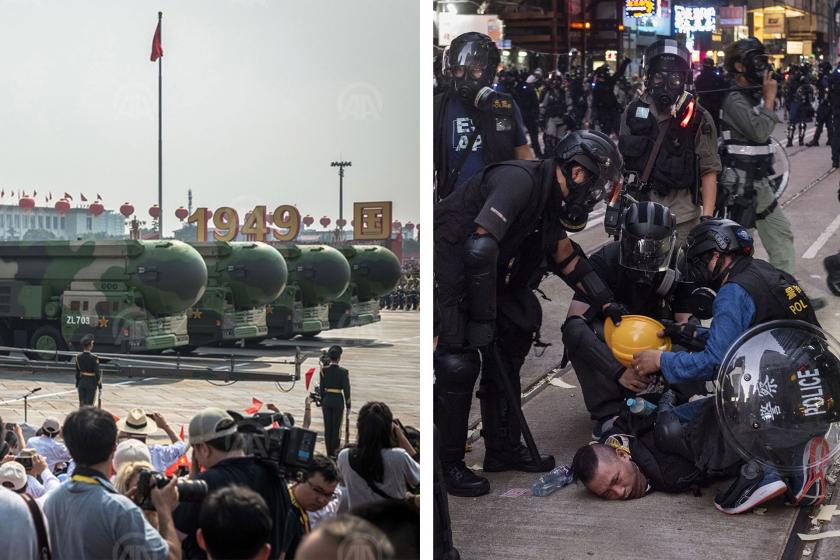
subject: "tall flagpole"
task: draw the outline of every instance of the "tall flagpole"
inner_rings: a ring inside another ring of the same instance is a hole
[[[158,186],[159,210],[158,227],[159,239],[163,240],[163,223],[164,211],[162,199],[162,109],[162,56],[158,57],[159,69],[159,117],[158,121],[159,127],[158,154]],[[160,41],[162,45],[162,12],[159,13]]]

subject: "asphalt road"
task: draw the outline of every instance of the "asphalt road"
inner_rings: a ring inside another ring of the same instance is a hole
[[[724,482],[706,489],[701,496],[652,494],[640,500],[625,502],[606,502],[590,496],[581,486],[570,486],[543,498],[530,496],[530,487],[537,475],[510,472],[488,474],[493,492],[487,496],[473,499],[449,497],[456,544],[465,560],[485,558],[581,559],[673,559],[692,558],[719,559],[794,558],[803,553],[798,537],[788,540],[796,521],[808,520],[796,510],[775,502],[758,512],[735,516],[722,515],[712,506],[715,492]],[[559,463],[569,463],[576,449],[590,440],[591,426],[573,370],[559,368],[563,350],[560,330],[572,293],[558,278],[548,277],[541,287],[549,301],[543,300],[542,340],[553,343],[542,355],[530,354],[522,370],[522,387],[529,400],[523,407],[541,452],[554,454]],[[840,171],[830,169],[831,155],[823,134],[821,147],[787,148],[791,164],[791,181],[781,201],[794,230],[797,259],[797,278],[810,297],[825,297],[828,305],[817,314],[826,330],[840,336],[840,301],[827,293],[822,258],[840,250],[840,215],[837,194]],[[603,228],[603,210],[595,209],[586,230],[573,237],[589,253],[608,240]],[[810,543],[804,552],[812,558],[836,558],[840,552],[827,541],[815,548]],[[467,466],[481,466],[484,444],[478,437],[467,457]],[[475,400],[472,415],[474,424],[479,421],[478,404]],[[766,253],[757,238],[757,256],[766,258]],[[554,376],[563,381],[560,386],[544,383]],[[785,131],[780,125],[774,134],[781,140]],[[812,139],[814,129],[809,129],[806,141]]]

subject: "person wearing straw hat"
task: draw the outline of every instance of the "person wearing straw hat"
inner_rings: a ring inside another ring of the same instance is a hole
[[[164,430],[170,439],[171,445],[148,444],[148,449],[151,456],[151,462],[157,471],[164,471],[178,460],[186,451],[186,444],[176,435],[163,416],[159,412],[147,413],[141,408],[134,408],[129,411],[128,415],[117,422],[118,434],[118,441],[133,439],[146,443],[147,436],[154,434],[160,429]]]
[[[96,398],[97,388],[101,389],[101,375],[98,357],[93,354],[94,339],[93,335],[88,334],[83,337],[81,341],[84,351],[76,356],[75,364],[76,372],[76,386],[79,398],[79,407],[89,405],[93,406]]]

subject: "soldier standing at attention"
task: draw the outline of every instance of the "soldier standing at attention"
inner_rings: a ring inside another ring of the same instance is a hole
[[[91,335],[85,335],[81,341],[84,351],[77,355],[75,364],[76,370],[76,387],[78,391],[79,401],[79,406],[93,405],[95,400],[97,388],[101,388],[101,375],[99,365],[99,360],[92,352],[94,344],[94,337]]]
[[[343,351],[340,346],[335,345],[328,348],[327,355],[330,361],[329,365],[322,369],[320,384],[324,422],[324,430],[327,455],[334,459],[340,447],[340,431],[345,405],[348,416],[351,407],[349,375],[348,370],[339,366],[340,357]]]

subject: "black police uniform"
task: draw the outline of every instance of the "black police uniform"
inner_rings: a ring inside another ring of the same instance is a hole
[[[618,414],[625,398],[635,396],[616,381],[624,372],[626,367],[616,360],[603,338],[603,320],[592,321],[580,316],[572,316],[567,319],[562,328],[564,347],[580,383],[586,407],[592,419],[597,420]],[[616,301],[624,304],[630,314],[643,315],[659,320],[674,320],[674,313],[691,313],[687,298],[681,296],[677,290],[673,290],[664,279],[664,273],[657,274],[649,285],[636,282],[630,271],[619,263],[620,242],[610,242],[588,257],[592,267],[614,294]],[[573,300],[584,301],[582,297],[576,294]],[[675,266],[676,256],[674,252],[671,264]]]
[[[539,137],[539,128],[538,124],[539,114],[539,100],[535,88],[529,83],[523,82],[518,84],[514,92],[514,98],[520,109],[522,114],[523,120],[531,140],[531,145],[537,158],[543,157]]]
[[[816,326],[820,326],[810,301],[793,276],[760,259],[752,258],[744,258],[734,263],[727,281],[737,284],[747,291],[754,303],[755,311],[750,327],[773,320],[794,319],[806,321]]]
[[[325,430],[325,441],[328,456],[335,457],[340,447],[340,432],[343,419],[344,409],[350,407],[350,386],[348,370],[334,363],[322,369],[320,387]]]
[[[722,107],[722,100],[724,92],[720,91],[728,88],[729,84],[722,76],[720,70],[716,68],[704,67],[694,81],[696,90],[698,94],[698,101],[709,113],[714,121],[716,130],[720,130],[720,114]]]
[[[519,371],[541,324],[541,307],[533,292],[541,277],[539,270],[545,258],[567,234],[557,215],[561,207],[561,197],[556,178],[557,165],[553,159],[532,162],[516,161],[489,166],[460,187],[449,197],[438,204],[435,211],[435,269],[438,306],[441,321],[435,363],[435,424],[441,428],[441,459],[444,466],[463,460],[472,392],[481,367],[483,373],[479,390],[486,448],[489,453],[510,451],[520,445],[521,429],[518,419],[496,378],[500,375],[507,375],[519,395]],[[496,345],[503,364],[501,373],[495,359],[487,355],[481,365],[478,352],[466,348],[466,330],[468,311],[464,243],[475,230],[477,225],[484,227],[498,242],[497,294]]]
[[[840,167],[840,66],[830,74],[828,82],[828,101],[830,106],[831,116],[831,125],[829,128],[830,134],[832,165],[834,167]]]
[[[75,363],[76,373],[76,385],[78,392],[80,406],[93,405],[95,401],[97,389],[101,382],[101,374],[99,364],[99,359],[91,352],[85,351],[77,355]]]
[[[829,80],[831,72],[827,72],[820,75],[816,83],[817,92],[817,96],[819,104],[816,113],[816,120],[815,133],[813,139],[805,145],[809,146],[818,146],[821,135],[824,127],[827,130],[828,144],[831,145],[832,114],[830,101],[828,93]]]
[[[516,135],[516,120],[514,112],[514,100],[511,95],[497,91],[490,108],[482,111],[462,101],[461,105],[466,112],[462,116],[470,119],[474,128],[472,135],[481,135],[481,152],[484,163],[488,164],[515,159]],[[451,188],[462,182],[457,177],[451,178],[453,174],[460,174],[463,161],[450,161],[446,138],[452,133],[451,124],[446,122],[447,106],[458,95],[450,90],[434,97],[434,125],[433,134],[434,146],[433,159],[438,188],[438,197],[443,198],[451,194],[443,187],[451,182]],[[461,157],[465,159],[469,156],[469,152],[464,151]]]
[[[596,77],[592,92],[592,103],[596,118],[600,126],[601,131],[607,134],[618,134],[620,118],[622,107],[615,94],[615,86],[619,77],[623,75],[631,61],[625,58],[619,66],[615,74],[611,75],[606,74],[607,71],[601,72],[596,71]]]
[[[676,190],[691,190],[696,202],[699,183],[699,169],[695,146],[697,132],[703,121],[699,112],[693,115],[686,126],[682,126],[681,121],[675,118],[668,119],[668,130],[653,166],[649,182],[652,189],[662,197]],[[626,123],[629,130],[629,134],[622,134],[619,139],[619,149],[624,159],[626,169],[642,175],[659,133],[659,125],[649,103],[637,100],[629,105],[626,112]]]

